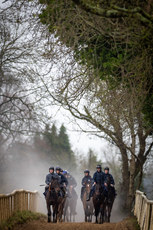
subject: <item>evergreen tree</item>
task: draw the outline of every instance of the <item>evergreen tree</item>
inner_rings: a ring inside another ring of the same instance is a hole
[[[71,148],[68,135],[67,135],[65,126],[62,124],[60,128],[59,137],[58,135],[59,140],[60,148],[66,151],[68,152],[66,153],[70,153],[71,152]]]

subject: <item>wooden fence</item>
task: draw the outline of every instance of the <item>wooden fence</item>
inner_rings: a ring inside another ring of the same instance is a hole
[[[137,191],[136,192],[135,203],[134,214],[137,218],[138,224],[139,222],[140,228],[142,230],[153,230],[153,202],[152,200],[148,200],[146,196],[145,196],[143,192]]]
[[[36,191],[33,192],[25,190],[20,190],[14,191],[10,194],[4,195],[5,194],[0,194],[0,222],[1,222],[8,219],[15,211],[19,211],[28,210],[36,212],[37,210],[37,200],[38,192]]]

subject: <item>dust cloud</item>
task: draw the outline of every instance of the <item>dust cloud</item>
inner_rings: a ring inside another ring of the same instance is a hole
[[[59,165],[57,161],[56,163],[49,162],[44,158],[35,152],[25,148],[23,151],[23,146],[16,146],[12,152],[8,152],[5,156],[5,160],[3,164],[0,169],[0,177],[1,181],[0,194],[6,194],[10,193],[14,190],[23,189],[33,191],[37,190],[39,194],[38,199],[38,212],[42,213],[47,214],[46,202],[43,193],[45,187],[39,185],[45,184],[45,180],[47,173],[48,175],[48,170],[51,165],[55,166]],[[77,213],[75,220],[77,222],[84,222],[84,213],[82,203],[80,198],[81,184],[82,177],[85,175],[80,170],[75,168],[74,171],[70,171],[70,174],[76,179],[77,183],[76,191],[78,196],[77,205],[76,209]],[[122,211],[119,207],[119,197],[118,195],[115,201],[112,213],[111,222],[117,222],[122,220],[125,216]],[[68,167],[63,169],[69,168],[68,164]],[[66,163],[69,164],[69,162]],[[93,220],[94,222],[94,217]]]

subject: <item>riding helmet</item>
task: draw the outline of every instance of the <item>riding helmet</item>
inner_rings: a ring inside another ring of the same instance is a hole
[[[100,168],[101,169],[102,168],[101,165],[97,165],[96,168],[96,169]]]
[[[109,172],[109,167],[105,167],[104,171],[105,170],[108,170]]]
[[[61,171],[61,169],[58,165],[56,168],[56,172],[57,170]]]
[[[87,169],[83,171],[85,172],[83,173],[88,173],[89,175],[90,171]]]
[[[63,170],[63,175],[67,175],[68,174],[67,170]]]
[[[50,170],[54,170],[54,167],[52,166],[48,169]]]

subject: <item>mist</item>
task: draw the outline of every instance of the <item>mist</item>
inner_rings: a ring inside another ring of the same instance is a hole
[[[17,143],[11,148],[5,152],[5,160],[1,168],[1,177],[2,185],[0,188],[0,194],[6,194],[10,193],[14,190],[23,189],[33,191],[37,190],[39,195],[38,196],[38,210],[36,211],[43,213],[47,215],[47,211],[45,198],[43,194],[45,187],[39,185],[45,184],[45,179],[48,172],[49,167],[53,165],[54,167],[59,166],[65,170],[70,168],[70,162],[64,162],[64,169],[62,164],[61,166],[58,161],[53,163],[53,162],[48,160],[45,156],[36,151],[34,147],[26,144]],[[76,179],[77,183],[76,191],[78,196],[77,205],[76,211],[77,213],[75,220],[77,222],[84,222],[84,212],[82,203],[80,198],[81,186],[81,181],[84,175],[83,170],[80,170],[79,165],[79,161],[75,163],[77,163],[77,168],[74,168],[69,171],[72,176]],[[112,213],[111,222],[117,222],[121,220],[126,216],[123,212],[120,207],[120,198],[118,194],[113,207]],[[93,220],[94,222],[94,217]]]

